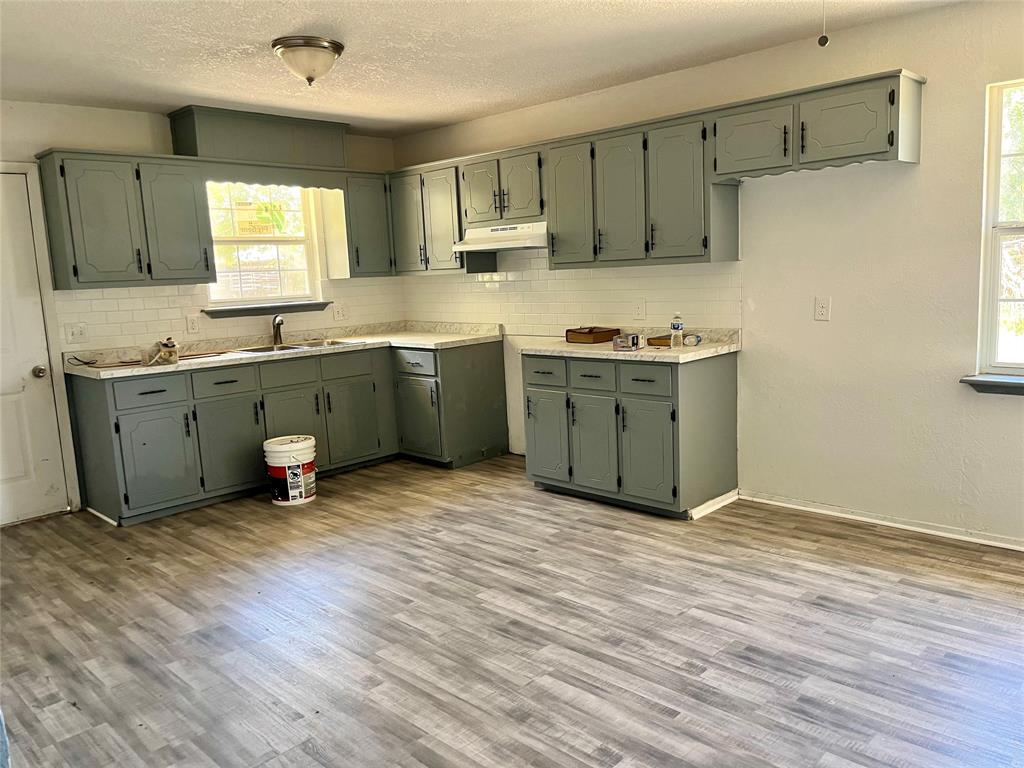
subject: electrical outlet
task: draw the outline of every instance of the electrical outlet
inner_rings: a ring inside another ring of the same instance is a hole
[[[814,302],[814,314],[813,316],[815,321],[830,321],[831,309],[831,297],[815,297]]]
[[[633,305],[632,315],[632,319],[639,320],[646,319],[646,304],[645,299],[641,298],[635,301]]]
[[[201,332],[200,323],[200,316],[197,314],[187,315],[187,321],[186,332],[189,334],[198,334]]]
[[[333,319],[336,321],[342,321],[346,319],[346,311],[344,306],[337,303],[333,304]]]
[[[65,325],[65,335],[68,343],[83,343],[88,341],[87,325],[83,322],[77,323],[69,323]]]

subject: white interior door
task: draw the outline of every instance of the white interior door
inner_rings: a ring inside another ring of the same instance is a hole
[[[49,354],[45,332],[27,175],[3,172],[0,193],[0,523],[8,523],[68,509],[69,503]]]

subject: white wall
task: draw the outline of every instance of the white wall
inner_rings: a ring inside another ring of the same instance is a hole
[[[396,140],[396,160],[404,164],[528,143],[899,67],[926,75],[922,165],[873,164],[746,182],[741,193],[743,351],[740,356],[740,483],[743,492],[935,530],[1024,544],[1024,398],[977,394],[956,379],[976,366],[981,188],[985,84],[1024,76],[1024,4],[987,2],[956,5],[840,32],[824,51],[808,40],[568,99]],[[450,292],[412,290],[412,301],[425,309],[476,303],[483,312],[489,301],[465,298],[487,292],[453,281]],[[813,296],[832,295],[834,317],[828,325],[811,321]],[[707,273],[682,265],[669,269],[679,290]],[[561,278],[539,269],[535,281],[546,287]],[[553,315],[573,315],[573,295]]]

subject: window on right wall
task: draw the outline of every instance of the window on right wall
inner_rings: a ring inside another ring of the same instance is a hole
[[[986,169],[986,183],[980,354],[979,368],[984,373],[1024,374],[1024,80],[989,86],[988,147]]]

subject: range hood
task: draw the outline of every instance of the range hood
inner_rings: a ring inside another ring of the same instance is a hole
[[[546,221],[521,224],[466,228],[464,239],[452,246],[455,253],[481,252],[493,252],[515,250],[548,248],[548,230]]]

